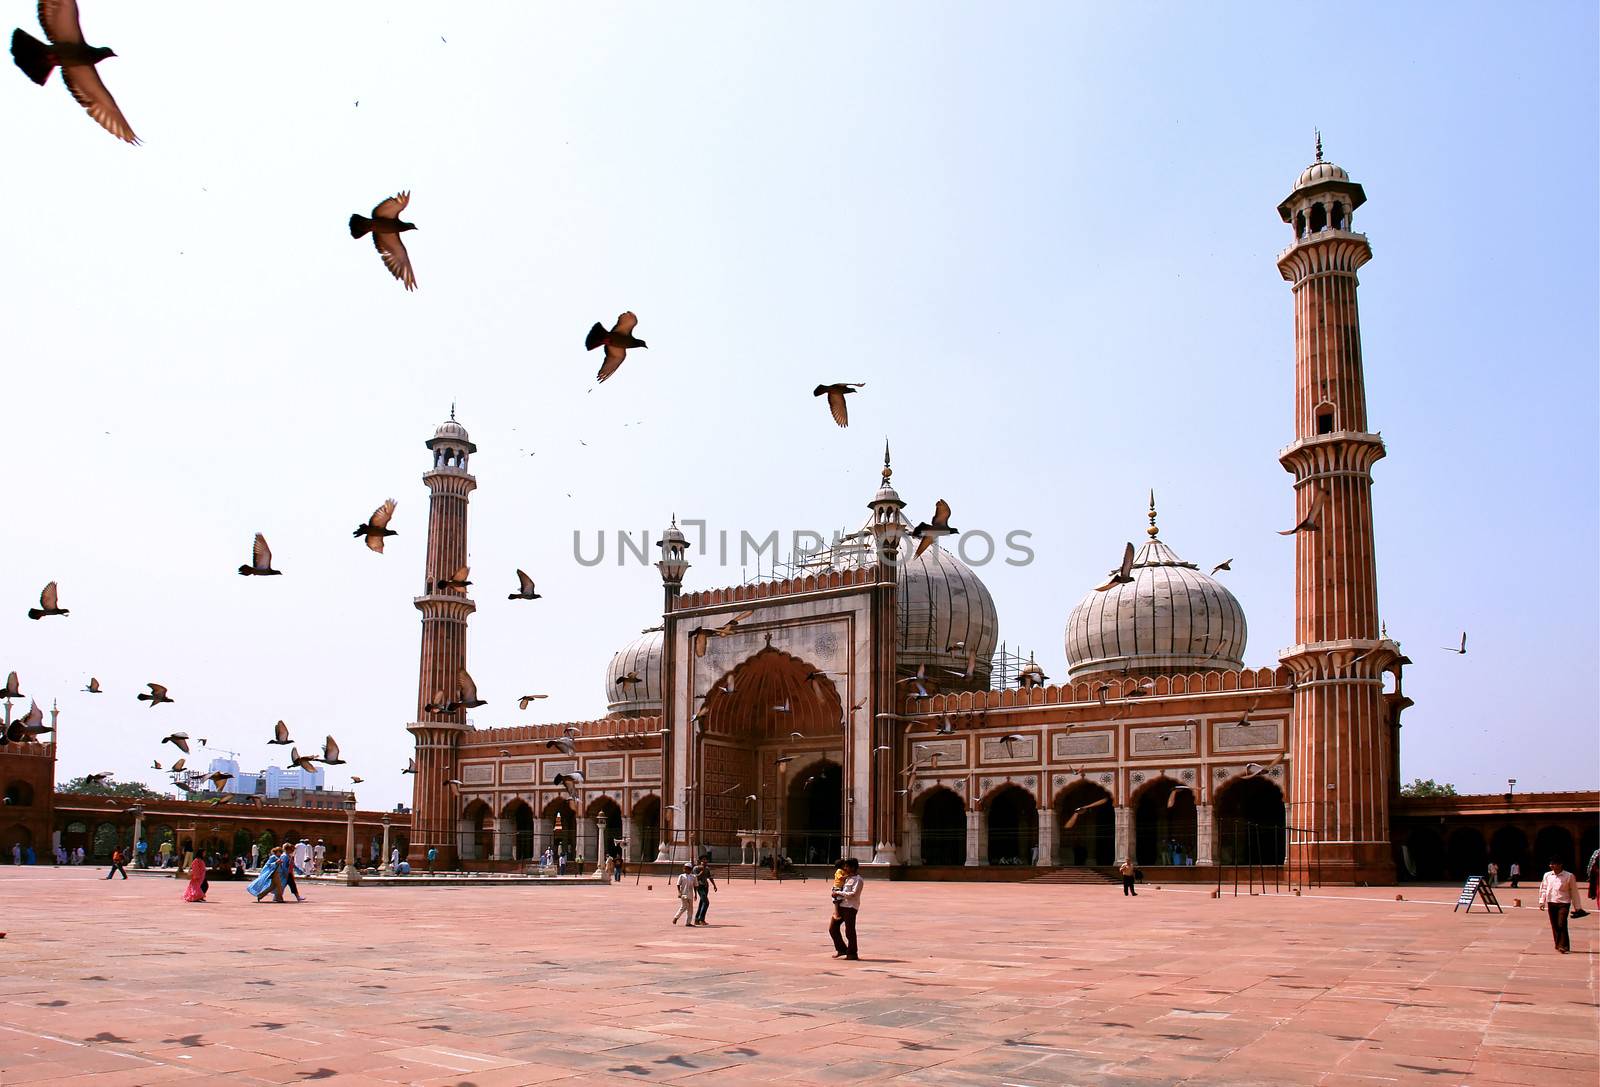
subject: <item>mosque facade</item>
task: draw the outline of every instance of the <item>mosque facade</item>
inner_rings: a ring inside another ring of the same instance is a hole
[[[1123,582],[1088,590],[1065,621],[1066,676],[1054,683],[1031,661],[1016,669],[997,662],[999,610],[977,573],[938,544],[918,552],[887,457],[860,531],[793,565],[789,578],[685,592],[690,545],[674,523],[658,542],[664,597],[659,623],[618,650],[605,674],[606,716],[570,723],[480,729],[468,726],[454,678],[465,662],[470,598],[443,582],[465,559],[470,440],[453,417],[430,439],[432,496],[417,720],[413,863],[436,847],[443,862],[478,869],[523,865],[550,846],[592,867],[614,846],[635,862],[678,862],[707,849],[721,860],[829,862],[841,854],[910,877],[1004,868],[1105,868],[1125,858],[1181,876],[1240,862],[1313,866],[1322,882],[1393,882],[1401,853],[1392,838],[1405,655],[1380,627],[1370,473],[1385,447],[1368,425],[1356,298],[1358,271],[1372,251],[1351,220],[1366,196],[1341,168],[1322,160],[1320,149],[1277,210],[1294,235],[1276,263],[1292,292],[1295,339],[1295,432],[1280,454],[1297,500],[1294,642],[1266,666],[1248,667],[1245,612],[1231,592],[1162,537],[1153,495],[1143,542]]]

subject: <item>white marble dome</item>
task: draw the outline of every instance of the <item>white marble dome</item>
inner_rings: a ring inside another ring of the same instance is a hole
[[[1243,611],[1233,594],[1215,579],[1200,571],[1195,564],[1183,561],[1158,537],[1152,537],[1135,556],[1131,583],[1115,585],[1103,592],[1091,590],[1071,611],[1065,631],[1065,647],[1071,679],[1102,671],[1127,671],[1134,674],[1185,672],[1206,669],[1241,669],[1248,631]]]
[[[653,716],[662,713],[662,668],[663,632],[658,628],[643,633],[618,651],[612,658],[606,673],[606,695],[609,715],[622,717]],[[631,673],[637,675],[642,682],[635,684],[618,684],[617,680]]]
[[[941,547],[931,547],[920,556],[902,560],[897,575],[899,621],[897,657],[901,673],[914,673],[921,667],[947,670],[934,676],[942,689],[988,689],[999,630],[997,610],[991,593],[968,565]],[[976,652],[971,677],[952,673],[966,673],[969,653]],[[907,540],[907,552],[915,550],[915,540]]]
[[[1318,182],[1329,181],[1349,181],[1349,175],[1343,168],[1331,162],[1319,160],[1304,169],[1298,178],[1294,186],[1296,190]]]

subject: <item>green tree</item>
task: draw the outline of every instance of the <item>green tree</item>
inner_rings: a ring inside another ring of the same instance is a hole
[[[139,782],[89,782],[86,777],[76,777],[58,788],[58,792],[88,795],[112,796],[152,800],[173,799],[169,794],[154,790]]]
[[[1422,779],[1418,778],[1408,785],[1403,786],[1400,791],[1400,796],[1410,798],[1435,797],[1452,797],[1458,795],[1455,786],[1449,783],[1437,783],[1431,779]]]

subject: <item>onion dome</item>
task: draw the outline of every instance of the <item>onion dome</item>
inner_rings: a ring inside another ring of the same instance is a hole
[[[653,716],[662,713],[662,671],[663,633],[659,627],[644,632],[617,652],[612,658],[606,673],[606,696],[609,716],[622,717]],[[638,682],[618,682],[631,676],[638,676]]]
[[[1206,669],[1240,670],[1248,632],[1243,611],[1233,594],[1223,585],[1184,560],[1159,538],[1152,494],[1147,541],[1136,555],[1131,570],[1132,580],[1101,591],[1091,590],[1071,611],[1065,631],[1065,648],[1072,680],[1097,672],[1126,671],[1141,674],[1185,672]]]
[[[1347,212],[1352,212],[1366,201],[1362,186],[1351,181],[1346,170],[1336,164],[1324,160],[1320,130],[1316,137],[1315,160],[1300,173],[1289,196],[1285,197],[1278,207],[1279,215],[1285,223],[1291,222],[1298,206],[1324,192],[1338,192],[1344,194],[1348,202]],[[1335,229],[1348,229],[1347,223],[1336,223]]]
[[[476,452],[476,446],[470,440],[467,429],[455,419],[455,409],[452,403],[449,419],[437,426],[433,436],[425,445],[432,450],[442,446],[457,452],[462,451],[469,453]]]

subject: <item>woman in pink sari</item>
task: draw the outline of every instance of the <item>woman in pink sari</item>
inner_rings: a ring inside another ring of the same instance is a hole
[[[203,860],[197,854],[191,866],[191,877],[183,895],[183,900],[187,902],[205,902],[206,878],[207,870]]]

